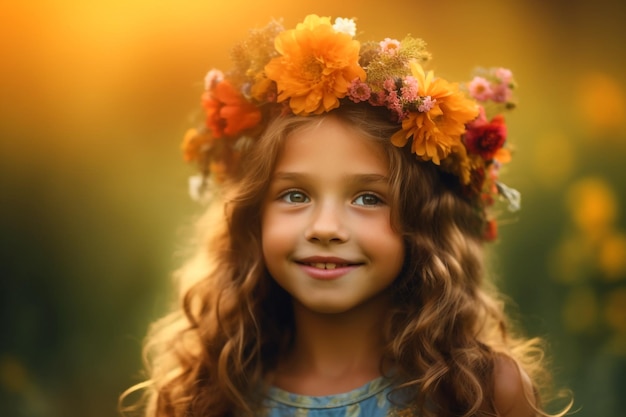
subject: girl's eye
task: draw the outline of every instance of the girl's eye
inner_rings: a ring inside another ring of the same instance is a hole
[[[382,201],[377,195],[373,194],[362,194],[355,199],[353,203],[357,205],[368,206],[374,206],[378,205],[382,203]]]
[[[301,203],[307,203],[309,200],[307,196],[302,192],[298,191],[289,191],[282,195],[281,198],[284,201],[288,203],[294,204]]]

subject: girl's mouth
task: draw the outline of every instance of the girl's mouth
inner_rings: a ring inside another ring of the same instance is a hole
[[[331,270],[336,268],[339,267],[344,267],[349,265],[347,264],[340,264],[328,262],[326,263],[321,263],[317,262],[319,263],[308,263],[304,264],[307,265],[320,269],[327,269]]]
[[[312,279],[331,281],[340,278],[354,270],[359,266],[359,264],[328,262],[298,262],[303,271],[305,271]]]
[[[333,269],[348,268],[354,266],[359,266],[359,263],[350,262],[344,261],[346,262],[314,262],[300,261],[296,263],[298,263],[301,265],[308,266],[319,269]]]

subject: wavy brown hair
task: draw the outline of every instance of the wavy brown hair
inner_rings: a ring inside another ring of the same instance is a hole
[[[483,220],[474,207],[460,195],[457,180],[444,174],[431,163],[420,163],[408,150],[393,146],[388,139],[398,129],[397,124],[388,121],[388,114],[370,106],[343,105],[325,117],[341,117],[365,136],[379,142],[386,153],[390,168],[392,225],[404,238],[406,253],[403,269],[393,285],[394,308],[388,314],[385,330],[386,344],[383,362],[392,365],[399,389],[407,393],[410,403],[425,416],[462,416],[497,415],[493,403],[494,369],[499,358],[509,358],[533,380],[534,392],[528,394],[528,400],[541,415],[538,393],[541,384],[548,381],[540,341],[514,335],[498,294],[485,279],[482,236]],[[176,274],[180,297],[172,313],[152,325],[145,346],[145,356],[149,379],[128,391],[144,390],[142,414],[149,417],[215,417],[253,415],[259,405],[264,375],[275,367],[279,358],[289,347],[294,331],[290,297],[269,275],[264,265],[261,250],[261,206],[285,138],[296,129],[314,122],[318,117],[301,117],[290,115],[274,119],[260,139],[245,151],[243,167],[237,178],[227,184],[197,225],[196,251]]]

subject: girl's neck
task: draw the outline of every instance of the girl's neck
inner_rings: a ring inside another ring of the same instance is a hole
[[[293,347],[283,358],[274,373],[270,375],[270,383],[289,392],[305,395],[327,395],[347,392],[363,385],[381,375],[381,361],[383,349],[383,330],[385,314],[389,307],[389,299],[387,294],[381,294],[373,299],[347,312],[339,314],[325,314],[312,311],[298,303],[294,303],[294,312],[296,332]]]

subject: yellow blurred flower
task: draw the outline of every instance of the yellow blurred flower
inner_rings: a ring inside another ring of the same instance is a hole
[[[626,126],[626,98],[624,92],[624,86],[620,84],[619,80],[607,74],[603,73],[592,72],[584,75],[578,84],[577,97],[578,110],[582,121],[585,122],[589,130],[595,133],[589,137],[596,141],[598,137],[606,136],[607,139],[617,138],[623,133]],[[602,102],[602,106],[597,104]]]
[[[577,235],[564,238],[550,255],[548,266],[553,277],[560,282],[571,285],[586,281],[593,275],[592,269],[594,262],[594,257],[595,249],[591,242],[582,236]]]
[[[571,291],[568,295],[564,304],[563,313],[564,324],[566,329],[574,333],[580,333],[594,328],[598,318],[599,303],[595,293],[590,287],[581,287]]]
[[[622,233],[614,233],[604,239],[600,244],[598,258],[598,263],[600,268],[604,274],[605,279],[612,281],[626,278],[626,236]]]
[[[604,319],[611,328],[620,333],[626,333],[626,288],[619,288],[612,291],[608,294],[604,304]]]
[[[462,147],[461,136],[465,131],[465,124],[476,118],[479,112],[478,106],[474,101],[467,98],[459,89],[457,85],[440,78],[434,78],[432,70],[426,74],[420,64],[412,61],[410,65],[412,75],[416,78],[418,85],[418,96],[430,98],[434,104],[427,112],[412,112],[402,121],[402,129],[392,136],[391,140],[397,146],[403,147],[412,136],[412,151],[426,162],[430,160],[438,165],[453,152],[457,151]],[[459,154],[457,158],[458,167],[469,167],[466,157]],[[462,172],[461,178],[465,184],[469,181],[469,172]]]
[[[351,82],[357,78],[364,82],[366,76],[365,71],[359,66],[359,56],[360,44],[348,34],[336,31],[331,24],[329,18],[322,18],[316,15],[308,15],[303,22],[297,25],[296,29],[284,31],[276,37],[275,46],[280,56],[272,59],[265,67],[266,77],[276,82],[278,93],[277,102],[289,101],[289,105],[294,113],[299,115],[320,114],[339,107],[339,99],[345,97]]]
[[[545,131],[540,133],[535,142],[531,144],[533,148],[531,169],[528,170],[535,178],[536,183],[545,187],[555,189],[562,187],[564,182],[570,178],[577,164],[575,142],[573,138],[560,131]],[[558,154],[558,158],[554,157]]]
[[[588,177],[577,182],[569,189],[567,201],[573,221],[579,230],[589,239],[593,241],[599,241],[602,237],[606,236],[613,226],[617,213],[617,199],[613,190],[605,181],[599,178]]]
[[[0,386],[4,391],[15,394],[23,391],[27,389],[29,384],[29,374],[23,363],[16,357],[9,355],[3,355],[0,359]]]

